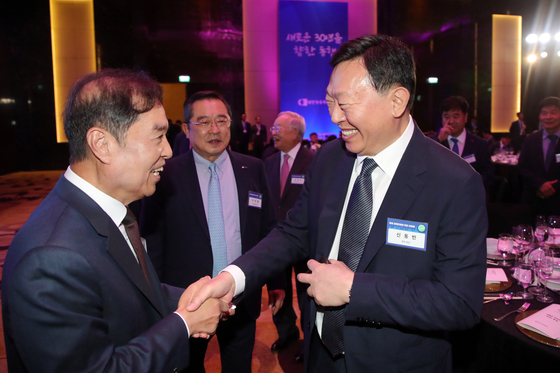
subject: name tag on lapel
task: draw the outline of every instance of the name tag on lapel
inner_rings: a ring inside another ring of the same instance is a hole
[[[560,154],[555,154],[556,163],[560,163]]]
[[[387,225],[386,244],[396,246],[419,250],[426,251],[426,245],[428,229],[428,223],[410,221],[388,218]]]
[[[476,162],[476,159],[474,154],[469,155],[465,156],[462,158],[469,163],[473,163]]]
[[[304,181],[305,175],[292,175],[291,182],[291,184],[303,185],[304,183]]]
[[[262,203],[263,195],[264,194],[260,193],[249,191],[249,195],[248,206],[251,207],[262,208]]]

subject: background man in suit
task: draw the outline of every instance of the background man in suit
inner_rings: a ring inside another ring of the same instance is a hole
[[[221,95],[210,91],[196,92],[184,103],[184,121],[188,124],[192,150],[187,153],[169,161],[156,193],[143,201],[141,229],[148,243],[148,253],[162,282],[176,286],[187,286],[204,276],[214,276],[229,263],[249,250],[271,231],[275,223],[264,166],[261,160],[226,150],[230,139],[231,109]],[[257,319],[260,313],[261,289],[254,289],[236,308],[237,319],[232,318],[218,327],[217,333],[220,349],[223,372],[250,372]],[[204,357],[207,347],[207,340],[201,339],[191,343],[191,360],[189,371],[204,372]],[[269,286],[269,299],[275,313],[282,303],[285,285],[281,283]]]
[[[314,153],[301,145],[305,131],[305,119],[300,115],[294,112],[287,111],[280,113],[271,128],[275,148],[280,151],[266,159],[265,165],[270,186],[276,220],[279,222],[285,220],[289,210],[293,207],[303,186],[305,176],[313,158]],[[291,342],[299,339],[299,331],[296,325],[297,318],[292,303],[292,267],[284,271],[287,285],[285,290],[286,298],[281,308],[273,318],[279,337],[271,347],[271,351],[279,351],[287,347]],[[305,325],[303,319],[304,314],[303,309],[306,286],[296,281],[298,301],[302,317],[301,325]],[[301,261],[294,266],[296,275],[307,270],[305,261]],[[296,361],[301,361],[303,352],[296,354]]]
[[[240,143],[238,151],[244,154],[248,154],[249,143],[252,149],[253,146],[252,141],[252,124],[246,121],[247,116],[244,112],[241,116],[240,131],[242,131],[238,134],[240,138]],[[236,149],[231,149],[234,150]]]
[[[253,152],[248,153],[258,158],[262,158],[262,154],[264,149],[268,141],[268,136],[267,129],[265,125],[261,123],[261,116],[257,116],[255,119],[255,124],[252,125],[252,129],[253,137],[252,135],[253,148]]]
[[[516,152],[518,152],[521,148],[526,135],[526,126],[524,122],[524,116],[522,112],[517,113],[518,120],[513,122],[510,127],[510,132],[513,145]]]
[[[105,70],[84,76],[73,85],[66,104],[64,123],[70,147],[70,165],[53,190],[35,211],[13,240],[5,261],[2,283],[2,307],[9,372],[170,372],[188,364],[189,335],[213,331],[227,304],[209,303],[200,312],[190,313],[184,309],[195,287],[186,290],[176,311],[172,312],[183,293],[182,289],[160,284],[150,261],[145,258],[139,235],[131,233],[121,222],[128,216],[126,204],[153,193],[166,160],[171,156],[171,150],[165,136],[168,126],[162,103],[162,88],[145,74],[118,70]]]
[[[519,159],[518,168],[524,182],[523,197],[523,202],[532,204],[536,214],[553,215],[560,215],[560,197],[557,192],[560,175],[560,148],[558,138],[560,134],[560,97],[548,97],[539,102],[539,119],[544,129],[529,135],[525,140]]]
[[[443,101],[441,105],[442,117],[442,127],[439,133],[431,135],[430,137],[453,151],[469,163],[475,170],[481,174],[485,187],[489,188],[494,178],[494,166],[491,160],[488,143],[479,137],[465,130],[465,126],[468,118],[468,103],[462,96],[451,96]]]
[[[451,345],[447,337],[450,330],[470,328],[479,322],[484,290],[487,219],[485,208],[485,194],[480,175],[461,159],[448,156],[448,151],[423,135],[409,115],[415,93],[415,69],[412,54],[402,42],[386,36],[370,35],[343,43],[332,57],[333,72],[327,90],[327,102],[332,120],[342,130],[342,140],[327,142],[315,156],[299,198],[288,217],[247,255],[241,257],[226,270],[203,286],[187,309],[194,310],[203,299],[221,296],[225,300],[257,288],[271,275],[308,256],[310,273],[297,276],[301,282],[310,284],[307,293],[313,299],[306,303],[309,320],[304,329],[307,370],[311,372],[395,372],[399,371],[432,372],[451,372]]]

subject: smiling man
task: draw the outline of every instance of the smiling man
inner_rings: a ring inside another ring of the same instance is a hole
[[[9,372],[168,372],[186,367],[189,360],[189,334],[213,333],[222,314],[229,306],[222,302],[207,302],[200,312],[190,313],[184,309],[193,291],[207,279],[186,290],[160,284],[142,245],[135,220],[127,207],[129,203],[154,193],[161,171],[172,153],[165,135],[168,125],[162,102],[162,87],[145,74],[121,70],[103,70],[85,76],[76,82],[70,90],[64,114],[64,126],[70,148],[70,165],[55,187],[31,216],[15,237],[9,249],[4,266],[2,282],[2,310]]]
[[[227,150],[230,138],[231,109],[222,96],[212,90],[194,93],[184,104],[184,126],[188,128],[192,150],[169,161],[155,194],[143,201],[141,224],[141,230],[148,243],[148,253],[162,282],[176,286],[188,286],[204,276],[214,276],[228,264],[248,251],[270,232],[275,223],[264,166],[261,160]],[[251,370],[252,353],[255,339],[256,319],[260,314],[261,292],[260,288],[247,295],[243,301],[237,305],[236,315],[218,327],[217,333],[223,372],[247,372]],[[203,372],[207,340],[191,341],[191,361],[188,372]],[[284,294],[282,281],[269,284],[269,298],[275,313],[282,303]]]
[[[560,145],[558,139],[560,135],[560,97],[548,97],[539,102],[539,120],[544,128],[528,136],[524,141],[518,164],[520,173],[524,181],[523,202],[533,205],[535,214],[554,215],[560,215],[560,197],[557,191],[559,186],[558,181],[560,177]]]
[[[300,274],[297,279],[310,285],[307,291],[305,337],[306,369],[310,372],[451,372],[451,347],[447,331],[471,328],[479,322],[485,282],[485,241],[487,226],[484,190],[480,175],[459,157],[449,157],[446,149],[423,135],[410,116],[415,89],[415,68],[411,51],[401,42],[388,36],[370,35],[343,43],[330,60],[333,70],[326,94],[331,119],[342,130],[342,139],[324,144],[314,158],[298,200],[285,221],[246,255],[242,256],[223,272],[203,286],[187,309],[194,310],[208,297],[222,297],[227,300],[241,293],[254,291],[268,278],[292,263],[308,256],[309,273]]]

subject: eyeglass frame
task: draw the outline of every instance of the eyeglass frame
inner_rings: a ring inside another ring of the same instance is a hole
[[[208,119],[203,119],[199,122],[191,122],[187,123],[190,125],[191,124],[195,125],[200,126],[201,129],[205,130],[209,130],[212,126],[215,123],[218,128],[222,128],[226,127],[226,123],[227,124],[231,125],[231,121],[233,121],[229,118],[220,116],[211,120],[206,124],[204,124],[201,122]],[[223,120],[225,124],[221,125],[219,124],[219,120],[220,121]]]
[[[274,125],[270,127],[270,131],[273,135],[276,132],[280,132],[279,128],[280,129],[285,130],[289,129],[293,129],[296,127],[292,126],[288,127],[274,126]]]

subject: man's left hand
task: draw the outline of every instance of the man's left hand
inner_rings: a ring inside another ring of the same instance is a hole
[[[268,305],[272,312],[272,315],[275,315],[282,306],[285,298],[285,291],[281,289],[277,289],[279,290],[269,290],[268,293]]]
[[[314,260],[309,260],[307,263],[311,273],[300,273],[297,277],[299,281],[310,285],[307,291],[308,295],[314,298],[317,304],[326,307],[334,307],[343,305],[349,303],[349,292],[352,286],[354,277],[354,272],[349,269],[343,262],[335,260],[330,260],[330,264],[322,264]]]

